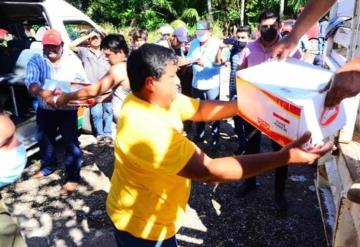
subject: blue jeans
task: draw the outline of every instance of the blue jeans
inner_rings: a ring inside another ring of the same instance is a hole
[[[206,90],[201,90],[194,88],[192,88],[192,93],[193,97],[202,100],[219,100],[220,92],[220,88],[218,87]],[[213,145],[217,144],[219,140],[220,132],[219,134],[220,125],[220,121],[214,121],[212,125],[212,129]],[[205,122],[197,122],[196,125],[196,134],[195,139],[200,140],[204,138],[205,134]]]
[[[90,108],[93,123],[95,130],[95,134],[98,136],[102,136],[106,135],[107,136],[111,136],[111,127],[113,116],[112,107],[112,103],[99,103]]]
[[[247,141],[246,134],[245,135],[246,122],[239,116],[235,116],[233,117],[234,123],[234,131],[237,136],[238,136],[238,140],[239,146],[238,150],[245,151],[247,145]],[[229,92],[229,100],[236,100],[237,98],[236,87],[233,85],[232,87],[230,83]]]
[[[171,238],[164,240],[153,241],[144,239],[138,238],[125,231],[121,231],[117,230],[114,226],[114,233],[117,244],[118,247],[177,247],[177,242],[175,236],[171,237]]]
[[[55,146],[57,131],[59,131],[62,136],[65,143],[65,157],[64,161],[65,165],[66,182],[78,182],[80,179],[80,170],[82,162],[82,155],[80,150],[78,138],[77,117],[77,110],[57,110],[55,111],[38,108],[37,115],[37,122],[41,161],[41,171],[45,176],[50,174],[55,171],[57,164],[57,159],[55,151]]]

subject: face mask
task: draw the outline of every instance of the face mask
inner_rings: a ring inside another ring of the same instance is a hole
[[[275,28],[269,27],[271,28],[269,28],[262,30],[261,31],[261,37],[264,41],[269,42],[274,40],[277,36],[277,29]]]
[[[247,44],[247,42],[243,41],[238,41],[238,45],[240,49],[241,47],[241,49],[245,47]]]
[[[209,34],[207,30],[198,30],[196,31],[196,35],[197,39],[201,42],[204,42],[208,40],[209,36]]]
[[[4,150],[0,151],[0,158],[1,162],[0,169],[0,188],[5,186],[14,182],[19,178],[20,178],[23,170],[27,162],[27,154],[25,148],[23,144],[21,144],[16,147],[12,149],[8,150]]]

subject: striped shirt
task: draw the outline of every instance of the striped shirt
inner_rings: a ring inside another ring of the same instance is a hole
[[[82,82],[86,82],[87,80],[84,69],[82,65],[80,60],[73,54],[69,52],[65,52],[61,57],[56,69],[47,57],[43,55],[39,54],[35,54],[29,61],[27,65],[27,70],[25,79],[25,83],[28,88],[33,84],[37,84],[42,88],[45,83],[45,79],[49,79],[63,81]],[[41,97],[38,97],[39,103],[39,107],[43,109],[54,110],[58,110],[59,108],[56,109],[48,105],[43,101]],[[59,109],[61,110],[73,110],[77,108],[66,106]]]

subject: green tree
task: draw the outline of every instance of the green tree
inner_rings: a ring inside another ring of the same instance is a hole
[[[241,7],[244,3],[244,24],[249,24],[254,27],[256,25],[259,14],[265,9],[280,10],[280,1],[283,1],[285,18],[293,18],[299,8],[305,4],[307,0],[206,0],[208,1],[200,0],[119,0],[115,1],[111,0],[66,0],[83,11],[99,23],[110,23],[116,27],[141,27],[149,30],[153,30],[163,23],[170,23],[175,20],[179,19],[185,22],[192,27],[201,18],[209,18],[209,9],[210,5],[214,22],[219,24],[222,29],[226,30],[232,25],[236,25],[240,24],[241,16]]]

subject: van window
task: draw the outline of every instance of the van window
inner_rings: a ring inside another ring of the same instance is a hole
[[[92,25],[85,21],[64,21],[64,25],[66,29],[70,39],[72,41],[80,37],[81,36],[85,35],[88,30],[94,28]]]

